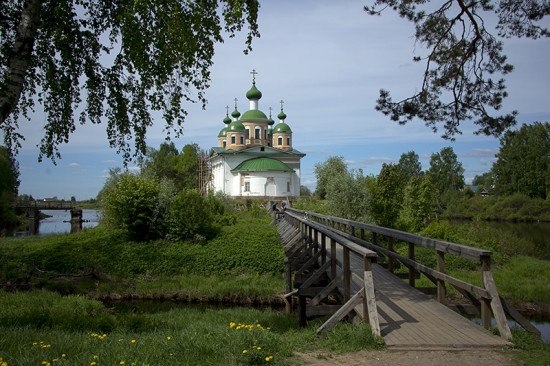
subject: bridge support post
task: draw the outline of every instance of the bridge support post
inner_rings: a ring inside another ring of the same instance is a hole
[[[71,209],[70,214],[71,212],[71,217],[70,221],[71,225],[71,231],[69,232],[73,233],[80,232],[82,229],[82,221],[83,223],[82,214],[82,209]]]

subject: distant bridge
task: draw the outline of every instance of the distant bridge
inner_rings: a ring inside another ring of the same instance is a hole
[[[69,201],[39,200],[33,201],[19,201],[15,202],[14,206],[16,209],[27,210],[33,210],[31,209],[40,210],[67,210],[74,209],[75,207],[74,203]]]
[[[292,309],[293,297],[299,299],[300,323],[304,326],[308,318],[324,315],[331,316],[317,331],[322,332],[328,330],[336,323],[347,317],[360,319],[371,326],[373,334],[383,337],[387,347],[391,349],[464,349],[499,348],[511,345],[512,335],[506,319],[506,313],[528,331],[541,334],[498,294],[491,270],[491,252],[485,250],[423,237],[409,233],[339,218],[291,209],[287,209],[284,214],[276,214],[279,235],[284,246],[286,269],[286,291],[287,311]],[[472,284],[453,277],[445,272],[445,258],[451,255],[475,261],[480,267],[481,285]],[[446,292],[449,286],[456,288],[481,313],[481,325],[476,324],[447,307]],[[419,262],[415,255],[415,248],[432,251],[437,266],[433,268]],[[433,283],[428,294],[415,287],[415,282],[422,274]],[[494,316],[500,336],[493,335],[485,329],[490,327]]]

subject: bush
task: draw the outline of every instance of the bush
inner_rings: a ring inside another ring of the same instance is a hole
[[[162,236],[162,231],[163,213],[167,210],[161,203],[159,199],[160,195],[160,185],[154,180],[137,175],[127,173],[120,176],[120,178],[104,193],[102,205],[106,222],[109,226],[122,229],[126,232],[131,240],[144,241],[158,238]]]
[[[174,199],[170,207],[167,220],[168,224],[168,237],[174,240],[197,239],[210,239],[216,236],[219,231],[219,227],[214,224],[214,210],[223,214],[222,206],[217,204],[214,198],[206,200],[195,190],[186,190],[179,193]]]

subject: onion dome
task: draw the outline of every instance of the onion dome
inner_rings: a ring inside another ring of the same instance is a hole
[[[256,87],[254,82],[250,90],[246,93],[246,97],[250,100],[257,100],[261,99],[262,95],[262,94]]]
[[[235,118],[236,119],[238,119],[241,115],[239,111],[238,111],[236,107],[235,106],[235,110],[232,112],[231,116]]]
[[[275,123],[276,122],[272,119],[271,112],[272,108],[270,106],[269,111],[270,111],[269,115],[268,124],[269,126],[273,126]]]
[[[237,120],[230,123],[227,128],[227,132],[245,132],[246,130],[244,126],[240,121]]]
[[[228,115],[223,119],[223,123],[227,125],[229,125],[231,122],[232,121],[230,117]]]
[[[227,135],[227,133],[228,127],[225,127],[221,129],[218,135],[218,137],[226,137]]]
[[[281,112],[279,113],[277,117],[281,120],[282,120],[286,119],[287,115],[284,113],[282,109],[281,108]]]
[[[291,128],[287,124],[283,122],[279,122],[275,127],[273,130],[274,133],[292,133],[292,132]]]
[[[268,122],[267,116],[261,111],[256,109],[246,111],[243,115],[242,114],[241,121],[248,122]]]

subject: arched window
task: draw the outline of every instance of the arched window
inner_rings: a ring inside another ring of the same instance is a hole
[[[227,144],[227,141],[225,140],[223,140],[222,144],[223,148],[226,148]]]

